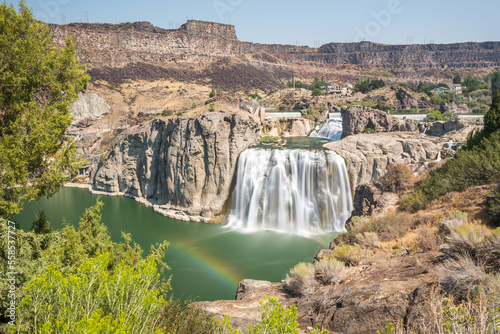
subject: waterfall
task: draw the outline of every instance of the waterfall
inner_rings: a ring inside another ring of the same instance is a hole
[[[310,137],[317,137],[326,138],[332,141],[336,141],[341,139],[342,133],[342,124],[341,120],[337,119],[330,119],[325,123],[310,134]]]
[[[228,226],[243,228],[250,230],[269,229],[304,235],[333,231],[345,231],[345,222],[351,216],[352,204],[351,192],[344,160],[333,151],[321,150],[311,151],[299,149],[276,149],[254,148],[245,150],[240,156],[237,167],[235,188],[233,193]]]

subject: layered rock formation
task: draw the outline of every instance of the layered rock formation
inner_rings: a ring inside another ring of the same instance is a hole
[[[359,185],[372,182],[384,174],[388,165],[392,163],[404,163],[415,166],[427,160],[435,159],[442,146],[437,143],[444,140],[442,138],[430,137],[414,133],[396,132],[391,133],[367,134],[361,134],[354,136],[350,136],[339,141],[326,144],[325,147],[336,152],[345,159],[352,188],[353,190]]]
[[[343,133],[342,138],[355,134],[363,133],[367,129],[371,129],[378,133],[381,132],[408,131],[418,131],[418,127],[417,122],[411,119],[402,119],[389,115],[382,111],[362,106],[353,106],[350,108],[343,107],[341,111]]]
[[[387,45],[365,41],[357,43],[332,43],[321,46],[317,52],[321,55],[321,59],[326,63],[333,65],[351,64],[362,65],[367,65],[389,69],[394,68],[411,68],[416,69],[442,67],[452,68],[475,67],[492,67],[500,65],[500,42],[440,44],[410,45]]]
[[[270,54],[269,58],[291,63],[298,63],[309,61],[336,66],[341,65],[354,65],[364,67],[379,67],[389,70],[447,68],[473,68],[496,67],[500,66],[500,42],[470,43],[463,43],[443,45],[430,44],[426,45],[385,45],[368,42],[352,43],[333,43],[324,45],[318,49],[313,49],[306,46],[280,45],[270,45],[242,42],[237,39],[234,26],[208,22],[190,20],[178,29],[161,29],[147,22],[112,24],[73,23],[66,25],[49,25],[56,45],[63,45],[68,35],[76,36],[78,57],[90,68],[107,66],[114,67],[122,67],[129,63],[142,62],[153,64],[167,64],[181,61],[194,62],[212,61],[224,57],[237,57],[247,54],[255,54],[257,59],[261,59],[263,54]]]
[[[156,211],[176,219],[206,221],[221,212],[226,201],[230,195],[231,183],[239,154],[248,147],[260,143],[260,125],[258,120],[247,114],[232,114],[225,112],[213,112],[194,117],[183,117],[166,120],[156,120],[119,136],[105,161],[93,175],[93,190],[106,193],[125,195],[137,198],[147,204],[154,205]]]

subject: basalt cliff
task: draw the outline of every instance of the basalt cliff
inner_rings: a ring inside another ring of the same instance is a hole
[[[500,66],[500,42],[411,45],[383,45],[370,42],[325,44],[319,48],[312,48],[305,46],[281,45],[270,45],[239,41],[234,26],[209,22],[190,20],[178,29],[163,29],[146,22],[124,23],[119,24],[75,23],[64,25],[50,25],[55,44],[61,46],[69,35],[75,37],[78,57],[89,69],[94,80],[100,79],[120,81],[127,79],[155,79],[169,77],[187,81],[201,80],[214,77],[218,70],[223,67],[227,75],[238,76],[240,72],[251,72],[251,76],[261,78],[267,85],[257,88],[269,90],[281,86],[284,78],[288,80],[295,71],[295,67],[305,62],[322,67],[324,72],[324,66],[337,69],[347,66],[360,69],[378,68],[404,78],[409,72],[432,76],[433,71],[447,69],[462,70],[484,68],[494,70]],[[208,64],[219,61],[224,58],[238,59],[245,65],[241,69],[242,64],[204,69],[200,72],[189,70],[190,66],[179,69],[182,64]],[[247,77],[240,81],[249,81]]]
[[[93,191],[132,197],[145,204],[153,205],[156,212],[178,219],[186,220],[207,221],[221,212],[230,193],[233,176],[239,154],[248,147],[260,143],[260,123],[249,114],[233,114],[225,112],[214,112],[196,116],[175,118],[166,120],[158,119],[136,128],[132,128],[117,137],[111,150],[92,176]]]

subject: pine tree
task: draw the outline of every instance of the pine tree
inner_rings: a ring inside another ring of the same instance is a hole
[[[485,114],[484,119],[484,129],[485,135],[488,135],[498,130],[500,130],[500,93],[499,95],[497,90],[497,93],[493,100],[489,111]]]
[[[66,47],[58,49],[52,45],[52,39],[47,25],[37,21],[24,2],[19,1],[19,11],[5,3],[0,4],[0,113],[0,217],[8,218],[22,210],[22,200],[35,200],[45,195],[53,194],[69,176],[75,172],[76,162],[74,147],[67,144],[64,134],[71,121],[69,106],[77,99],[77,93],[85,89],[89,77],[82,66],[78,64],[75,54],[75,45],[73,39],[68,39]]]

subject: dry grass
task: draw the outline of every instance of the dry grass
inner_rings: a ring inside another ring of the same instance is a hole
[[[453,259],[448,259],[437,266],[436,271],[437,275],[439,278],[444,291],[451,294],[459,300],[466,300],[469,295],[475,290],[480,283],[486,279],[486,273],[483,267],[475,261],[469,256],[465,255],[461,255]]]
[[[352,244],[360,243],[357,238],[358,235],[364,235],[366,232],[371,233],[375,233],[380,241],[387,241],[399,238],[406,234],[409,230],[415,226],[415,222],[412,216],[405,212],[390,212],[381,216],[373,216],[369,218],[363,217],[353,217],[350,224],[348,232],[337,237],[337,241]]]
[[[445,297],[441,294],[436,286],[431,292],[421,309],[422,313],[419,318],[407,324],[406,330],[402,330],[401,326],[392,334],[401,333],[423,333],[443,334],[447,333],[462,334],[491,334],[498,333],[500,329],[498,302],[484,290],[479,291],[474,301],[470,300],[465,301],[459,304],[454,304],[451,298]]]

